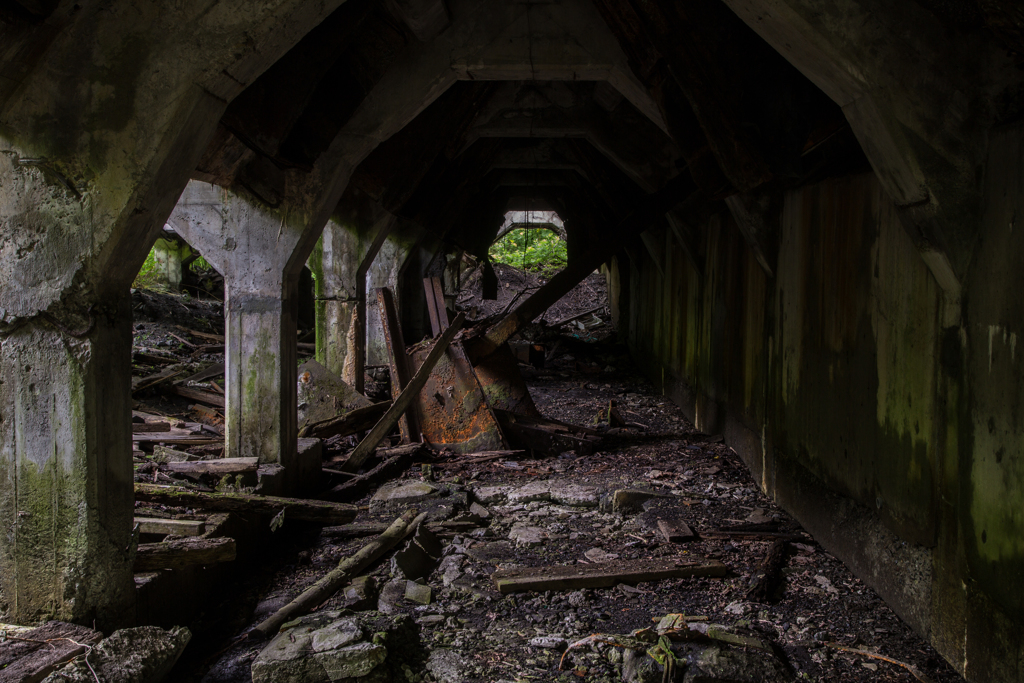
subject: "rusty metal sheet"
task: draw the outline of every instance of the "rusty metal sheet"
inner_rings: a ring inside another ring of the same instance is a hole
[[[436,365],[414,405],[417,423],[425,442],[440,447],[448,447],[458,453],[465,453],[506,449],[506,443],[498,423],[490,409],[485,394],[461,345],[457,342],[452,344]],[[413,352],[410,361],[411,368],[419,368],[430,349],[421,349]]]

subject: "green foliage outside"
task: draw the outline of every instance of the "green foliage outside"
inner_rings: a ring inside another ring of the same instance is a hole
[[[132,288],[150,289],[159,288],[158,270],[159,266],[156,255],[156,250],[154,246],[147,256],[139,272],[133,282]],[[201,256],[199,256],[189,264],[188,268],[194,272],[201,273],[213,271],[213,267]],[[183,255],[189,254],[188,248],[185,247],[186,251]]]
[[[489,255],[494,262],[508,265],[547,277],[564,268],[567,262],[566,242],[553,231],[546,229],[534,229],[518,228],[509,232],[490,248]]]

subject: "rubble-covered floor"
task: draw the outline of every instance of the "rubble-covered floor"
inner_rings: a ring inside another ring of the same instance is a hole
[[[597,344],[557,358],[548,370],[527,372],[534,399],[545,416],[585,424],[612,399],[628,422],[645,425],[607,437],[601,451],[590,456],[496,461],[470,466],[432,466],[433,485],[453,501],[479,501],[491,515],[488,525],[466,533],[442,533],[444,558],[423,582],[432,589],[431,603],[421,606],[404,598],[404,582],[387,587],[377,605],[388,611],[409,613],[420,627],[421,642],[431,655],[427,670],[408,668],[408,681],[623,681],[623,648],[601,644],[573,649],[558,668],[564,646],[592,634],[627,634],[649,627],[666,614],[680,613],[773,643],[797,680],[836,681],[914,681],[916,676],[902,666],[838,650],[835,644],[873,652],[907,663],[935,682],[963,680],[840,562],[807,536],[790,544],[780,599],[769,604],[744,601],[745,590],[772,540],[702,540],[668,544],[658,532],[656,518],[668,514],[682,518],[697,532],[746,523],[774,524],[779,532],[801,533],[798,525],[759,491],[742,462],[725,444],[694,431],[674,404],[653,393],[649,384],[632,371],[622,349]],[[676,556],[720,559],[730,570],[724,578],[675,579],[600,589],[499,595],[488,576],[497,568]],[[369,540],[321,537],[312,548],[298,553],[276,574],[251,623],[256,624]],[[225,652],[203,681],[249,681],[249,667],[265,644],[244,642]],[[634,511],[611,511],[606,496],[622,488],[659,494]],[[369,496],[359,503],[370,507],[359,520],[390,522],[402,509],[370,504]],[[393,564],[385,559],[371,573],[382,587],[391,580]],[[319,611],[341,609],[353,599],[340,592]],[[416,467],[405,476],[418,481],[424,474]]]

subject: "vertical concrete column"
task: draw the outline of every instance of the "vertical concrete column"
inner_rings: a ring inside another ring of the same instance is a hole
[[[226,453],[232,457],[258,457],[261,464],[281,464],[287,472],[296,462],[296,384],[297,380],[296,329],[298,271],[287,270],[307,228],[303,217],[266,207],[257,201],[203,182],[190,181],[171,217],[173,227],[224,276],[226,293],[225,309],[226,327]]]
[[[134,622],[133,546],[131,533],[133,508],[130,411],[131,317],[127,276],[119,294],[102,293],[104,281],[117,278],[88,264],[103,245],[96,237],[106,215],[101,198],[77,195],[51,179],[42,169],[19,161],[32,155],[11,151],[14,144],[0,139],[0,222],[0,614],[0,621],[29,624],[53,618],[97,625],[107,630]]]
[[[165,235],[157,239],[153,247],[156,264],[156,277],[158,286],[174,292],[180,291],[183,273],[182,267],[184,252],[189,248],[173,237]]]
[[[366,325],[359,318],[361,311],[359,304],[357,277],[365,236],[353,227],[330,220],[325,227],[320,240],[309,260],[309,266],[316,279],[316,358],[322,364],[352,386],[356,385],[356,374],[354,354],[358,332]]]

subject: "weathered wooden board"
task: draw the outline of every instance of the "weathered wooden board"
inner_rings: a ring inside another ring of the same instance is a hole
[[[181,569],[189,567],[220,563],[234,560],[236,556],[235,539],[223,537],[210,539],[200,538],[181,539],[165,542],[139,545],[134,565],[133,572],[144,572],[165,569]]]
[[[205,531],[206,521],[198,520],[182,520],[141,517],[135,517],[134,522],[139,528],[139,533],[160,534],[169,534],[183,536],[201,536]]]
[[[643,582],[656,581],[669,578],[684,578],[706,576],[723,576],[728,568],[719,561],[688,561],[661,558],[648,560],[636,560],[562,566],[550,566],[501,570],[495,572],[490,576],[501,594],[524,591],[569,590],[610,587],[623,583],[631,585]]]

